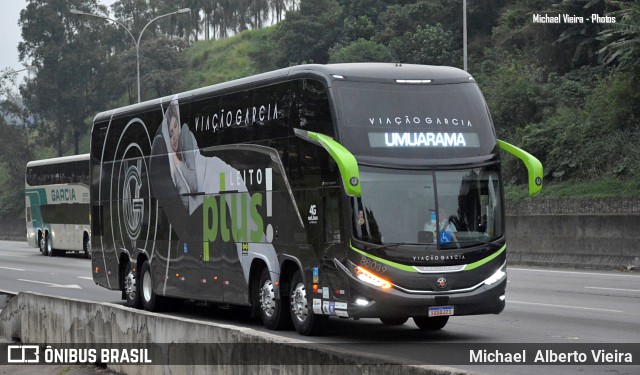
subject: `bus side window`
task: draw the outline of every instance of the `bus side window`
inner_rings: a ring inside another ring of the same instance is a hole
[[[326,89],[323,83],[319,81],[308,79],[301,80],[300,92],[297,104],[297,124],[294,126],[306,130],[321,133],[331,137],[334,136],[333,124],[329,101]]]

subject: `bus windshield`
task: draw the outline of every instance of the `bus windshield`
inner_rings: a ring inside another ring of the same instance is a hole
[[[354,201],[354,236],[360,240],[380,245],[395,244],[420,244],[435,245],[441,249],[454,249],[474,246],[498,239],[503,235],[503,227],[499,170],[497,166],[482,167],[469,169],[441,171],[424,171],[388,169],[361,166],[362,196]]]

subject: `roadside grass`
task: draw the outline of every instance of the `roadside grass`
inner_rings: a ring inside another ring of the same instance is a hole
[[[611,177],[605,177],[588,181],[567,181],[543,185],[541,194],[533,199],[541,198],[551,200],[574,199],[580,199],[584,200],[595,199],[634,198],[640,196],[640,181],[632,180],[622,180]],[[516,202],[528,199],[528,188],[524,185],[512,185],[505,185],[505,199],[510,202]]]

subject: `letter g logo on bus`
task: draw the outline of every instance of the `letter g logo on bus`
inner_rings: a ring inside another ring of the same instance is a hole
[[[122,212],[127,234],[131,240],[136,240],[140,235],[144,213],[144,199],[140,198],[140,191],[142,184],[140,173],[136,164],[129,166],[126,171],[124,182],[122,189]]]

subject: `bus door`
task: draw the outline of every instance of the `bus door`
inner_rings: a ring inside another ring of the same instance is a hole
[[[321,247],[324,253],[320,254],[322,261],[320,272],[323,286],[328,286],[332,294],[335,301],[345,299],[346,283],[341,279],[342,273],[337,270],[334,259],[343,259],[346,255],[346,250],[348,246],[345,242],[345,232],[343,226],[342,208],[341,200],[343,195],[341,187],[334,187],[322,189],[322,228]]]
[[[312,253],[300,252],[309,255],[302,261],[314,268],[319,267],[321,286],[329,287],[329,274],[335,274],[334,258],[341,259],[345,257],[344,242],[344,235],[341,224],[342,220],[340,210],[341,188],[334,186],[300,191],[299,198],[305,208],[303,219],[307,228],[308,243],[316,250]],[[307,282],[315,279],[315,275],[307,275]]]

